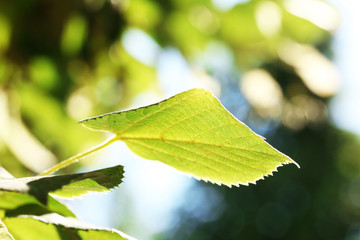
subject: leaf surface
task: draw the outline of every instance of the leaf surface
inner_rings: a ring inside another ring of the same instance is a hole
[[[115,112],[83,120],[79,123],[91,129],[109,131],[115,133],[117,139],[124,141],[133,152],[146,159],[157,160],[193,176],[198,179],[230,186],[234,185],[254,183],[265,176],[270,175],[281,165],[289,163],[298,164],[265,142],[263,138],[256,134],[245,125],[232,116],[210,92],[202,89],[192,89],[155,104],[127,111]]]
[[[0,191],[0,209],[5,211],[5,216],[9,216],[12,217],[17,216],[23,214],[40,215],[53,212],[65,216],[76,217],[66,206],[50,196],[48,196],[47,206],[45,206],[41,203],[33,196],[26,193],[11,192],[5,191]]]
[[[0,239],[3,240],[14,240],[14,239],[10,233],[8,231],[6,227],[2,221],[1,220],[0,218]]]
[[[4,221],[8,228],[10,233],[18,240],[36,240],[40,239],[63,240],[74,240],[72,239],[81,240],[132,240],[135,239],[115,229],[100,228],[89,224],[84,223],[74,218],[61,216],[56,214],[45,214],[47,215],[38,216],[24,215],[14,218],[5,218]]]
[[[43,204],[47,204],[48,200],[48,194],[50,193],[57,196],[69,198],[80,196],[89,192],[101,192],[108,191],[121,183],[123,178],[123,166],[120,165],[91,172],[72,174],[51,176],[42,176],[13,179],[0,179],[0,191],[16,192],[21,193],[25,193],[33,196]]]

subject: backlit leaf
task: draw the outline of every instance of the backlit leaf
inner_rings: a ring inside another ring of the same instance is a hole
[[[156,104],[127,111],[111,113],[81,121],[83,125],[91,129],[109,131],[115,133],[117,139],[124,141],[133,152],[146,159],[157,160],[162,162],[199,179],[219,184],[224,184],[230,186],[234,185],[254,183],[265,176],[270,175],[281,165],[289,163],[297,164],[287,156],[281,153],[266,143],[262,137],[256,134],[245,125],[232,116],[210,92],[202,89],[194,89],[179,94]]]
[[[52,197],[48,195],[48,201],[46,206],[39,202],[35,197],[30,195],[26,193],[10,192],[6,191],[0,191],[0,209],[5,211],[5,216],[9,216],[12,217],[17,216],[22,214],[41,215],[48,213],[53,213],[51,212],[57,213],[63,216],[75,217],[75,215],[64,205]]]
[[[133,240],[134,238],[130,237],[123,233],[117,230],[97,227],[82,222],[74,218],[61,216],[56,214],[45,214],[47,215],[38,216],[24,215],[14,218],[5,218],[4,222],[8,228],[10,233],[14,236],[16,240],[36,240],[40,239],[63,240],[105,240]]]
[[[41,203],[35,197],[25,193],[16,192],[12,191],[0,191],[0,210],[3,210],[5,212],[5,216],[15,216],[23,214],[40,215],[48,213],[57,213],[63,216],[75,217],[75,215],[64,205],[49,195],[47,201],[47,206],[45,206]],[[0,180],[5,179],[10,180],[15,178],[8,172],[4,168],[0,167]]]
[[[80,196],[89,192],[101,192],[108,191],[121,183],[123,176],[123,166],[119,165],[112,167],[90,172],[73,174],[52,176],[42,176],[13,179],[0,179],[0,190],[12,192],[25,193],[32,195],[42,203],[46,204],[48,200],[48,194],[51,193],[57,196],[71,198]]]
[[[1,220],[0,218],[0,239],[3,240],[14,240],[14,239],[10,233],[8,231],[6,227],[2,221]]]

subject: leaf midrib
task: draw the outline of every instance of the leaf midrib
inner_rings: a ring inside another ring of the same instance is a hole
[[[167,152],[161,151],[148,145],[135,140],[155,140],[160,141],[158,140],[160,139],[148,138],[128,138],[126,139],[130,142],[141,145],[141,146],[160,152],[164,154],[171,155],[175,157],[179,157],[184,159],[188,161],[194,162],[194,160],[186,158],[182,156],[174,155],[170,152]],[[239,170],[239,169],[232,165],[227,164],[226,162],[220,161],[217,159],[211,158],[207,156],[202,155],[197,152],[172,143],[166,143],[172,145],[178,148],[182,148],[184,150],[208,159],[226,166],[232,169],[236,172],[240,171]],[[221,155],[219,153],[211,152],[216,155],[230,160],[237,165],[238,164],[242,165],[253,170],[260,170],[264,171],[264,173],[270,174],[274,171],[261,168],[257,168],[243,163],[235,160],[227,156]],[[242,156],[236,153],[232,152],[232,153],[241,158],[245,158],[258,163],[260,162],[261,163],[262,162],[257,159],[246,156]],[[182,141],[176,140],[160,140],[162,142],[176,142],[196,144],[195,142]],[[216,172],[219,172],[218,169],[212,167],[208,165],[203,162],[198,162],[196,163],[201,164],[208,168],[209,168]],[[203,144],[203,145],[219,147],[218,145],[214,144]],[[276,163],[278,162],[270,158],[271,161]],[[264,153],[270,156],[273,154]],[[224,146],[227,148],[231,148],[232,147]],[[253,151],[246,150],[246,151],[251,152]],[[125,141],[126,143],[126,140],[122,140]]]
[[[117,136],[117,139],[125,142],[128,140],[140,140],[138,141],[144,140],[148,140],[166,142],[177,142],[194,144],[212,146],[214,147],[225,148],[240,150],[245,151],[252,153],[257,152],[255,153],[260,153],[265,154],[269,156],[273,156],[278,157],[278,155],[271,153],[255,150],[251,149],[251,150],[244,148],[234,146],[230,146],[221,144],[209,143],[196,141],[192,140],[172,139],[144,137],[129,137]],[[259,143],[248,148],[250,148],[256,145],[261,144]],[[251,136],[246,136],[249,137],[253,137]],[[290,161],[285,161],[288,162],[292,162]],[[265,142],[264,142],[264,143],[268,144]],[[242,138],[244,137],[239,137]]]

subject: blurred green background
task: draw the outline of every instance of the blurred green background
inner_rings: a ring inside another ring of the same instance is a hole
[[[340,25],[341,12],[327,2],[318,0],[226,0],[110,0],[57,1],[51,0],[19,0],[15,1],[0,1],[0,164],[18,178],[38,173],[59,161],[101,142],[106,136],[86,129],[76,124],[78,120],[112,111],[149,104],[190,88],[199,87],[211,90],[231,113],[258,133],[265,136],[270,143],[300,164],[301,169],[291,166],[280,167],[279,172],[249,187],[230,188],[217,186],[180,177],[162,196],[155,189],[167,178],[147,187],[148,196],[140,195],[140,201],[162,202],[163,196],[178,193],[172,200],[172,217],[160,220],[155,217],[158,209],[151,205],[146,205],[153,217],[146,220],[162,227],[155,230],[139,219],[145,212],[134,207],[135,196],[129,196],[130,192],[145,191],[143,179],[138,178],[138,183],[123,188],[129,190],[113,196],[104,206],[98,202],[91,208],[99,208],[103,212],[119,212],[107,218],[106,224],[143,239],[360,239],[360,143],[358,135],[340,129],[334,122],[339,122],[348,115],[332,111],[333,99],[341,88],[342,73],[334,62],[334,35]],[[102,155],[64,170],[71,173],[80,169],[104,167],[107,163]],[[149,171],[144,179],[157,177]],[[346,104],[336,108],[344,111]],[[129,170],[136,171],[136,167],[127,166]]]

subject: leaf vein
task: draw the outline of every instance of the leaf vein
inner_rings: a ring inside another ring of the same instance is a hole
[[[167,143],[169,144],[181,148],[194,154],[202,157],[207,158],[214,161],[215,162],[220,163],[224,165],[237,171],[240,171],[236,167],[228,164],[225,163],[227,162],[220,161],[214,158],[211,158],[207,155],[202,155],[197,152],[194,151],[182,146],[177,145],[173,143]],[[210,150],[211,149],[206,149],[207,151],[212,153],[220,157],[222,157],[228,159],[232,162],[238,164],[239,164],[252,169],[258,170],[260,170],[256,168],[245,164],[237,161],[228,157],[215,152]],[[236,155],[243,158],[246,158],[250,160],[254,160],[253,158]]]
[[[171,156],[176,158],[181,159],[195,163],[197,163],[217,173],[220,173],[220,171],[215,168],[212,167],[202,162],[198,162],[193,160],[189,158],[183,157],[185,156],[176,155],[170,152],[162,151],[159,149],[152,147],[152,146],[142,142],[139,142],[135,140],[128,140],[126,141],[130,142],[134,144],[137,144],[152,150],[155,151]],[[156,158],[155,160],[157,160]]]
[[[155,104],[152,106],[158,105],[161,109],[158,110],[149,114],[145,115],[142,113],[144,116],[144,117],[132,122],[132,124],[126,128],[121,131],[121,132],[117,134],[120,135],[122,134],[134,126],[135,124],[140,122],[146,119],[155,114],[165,110],[168,109],[169,109],[181,103],[182,102],[187,100],[197,95],[201,95],[199,92],[198,94],[194,94],[188,97],[181,99],[177,101],[173,104],[170,105],[163,108],[162,109],[161,104],[165,102],[166,100],[157,104]],[[146,108],[143,108],[142,111],[143,113],[143,110]],[[126,115],[126,112],[125,113]]]

